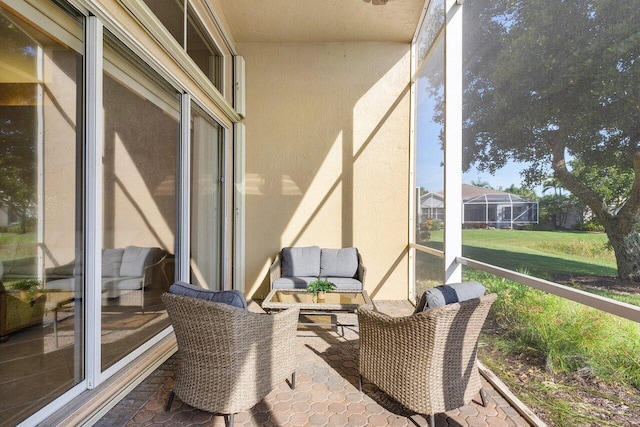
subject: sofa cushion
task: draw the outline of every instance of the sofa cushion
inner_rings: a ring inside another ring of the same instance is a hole
[[[201,287],[184,282],[176,282],[170,286],[169,293],[195,298],[203,299],[214,302],[226,304],[247,310],[247,304],[243,294],[237,290],[230,290],[216,291],[205,289]]]
[[[356,276],[358,265],[357,248],[327,249],[323,248],[321,251],[320,264],[320,277],[327,277],[331,276],[352,278]]]
[[[272,289],[306,289],[307,285],[313,281],[318,279],[317,277],[305,276],[296,276],[294,277],[282,277],[275,280],[272,284]]]
[[[102,278],[102,291],[119,290],[142,290],[143,278],[139,277],[117,277],[113,278]]]
[[[164,252],[162,249],[155,247],[147,247],[127,246],[124,250],[119,276],[126,277],[140,277],[144,276],[144,268],[157,262],[161,259]]]
[[[282,276],[289,276],[287,277],[299,276],[303,277],[307,276],[319,276],[320,272],[320,247],[316,246],[311,246],[309,247],[287,247],[282,249],[282,253],[281,270]]]
[[[460,302],[481,297],[485,294],[485,287],[478,282],[472,281],[468,282],[456,283],[445,285],[441,285],[424,292],[425,302],[423,310],[427,310],[448,304]]]
[[[123,259],[124,249],[120,248],[114,249],[103,249],[102,254],[102,277],[119,277],[120,275],[121,266]]]
[[[353,278],[345,277],[327,277],[326,280],[330,281],[336,285],[336,290],[362,290],[362,283],[358,280]]]
[[[46,283],[46,289],[60,290],[71,291],[80,291],[82,282],[79,277],[73,277],[69,278],[64,278],[50,281]]]

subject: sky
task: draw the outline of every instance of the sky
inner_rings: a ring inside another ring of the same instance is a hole
[[[442,130],[442,126],[432,120],[436,106],[434,99],[428,96],[424,90],[418,90],[418,109],[420,113],[416,125],[416,185],[430,191],[438,192],[444,188],[444,171],[442,166],[444,155],[440,145],[439,136]],[[514,184],[519,187],[523,186],[520,171],[524,169],[526,165],[521,163],[507,162],[507,164],[493,175],[487,172],[481,172],[474,168],[463,174],[462,183],[469,184],[476,182],[488,182],[493,189],[507,188]],[[537,194],[541,195],[542,187],[533,188]],[[419,86],[422,78],[418,82]]]

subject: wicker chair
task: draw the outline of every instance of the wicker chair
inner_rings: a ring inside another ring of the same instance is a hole
[[[358,309],[360,337],[359,362],[360,384],[361,391],[363,377],[368,380],[408,409],[420,414],[430,414],[430,425],[434,426],[434,414],[448,411],[466,405],[479,391],[485,405],[485,397],[481,390],[481,382],[476,362],[478,337],[489,310],[496,297],[495,293],[483,297],[432,309],[404,317],[392,317],[366,308]]]
[[[181,359],[173,388],[165,409],[169,410],[175,394],[190,406],[206,411],[224,415],[226,426],[233,426],[233,414],[250,409],[269,393],[281,381],[291,375],[291,388],[295,388],[295,365],[298,353],[291,347],[296,337],[299,308],[291,308],[273,315],[258,314],[225,304],[166,293],[161,296],[172,322],[176,336]]]

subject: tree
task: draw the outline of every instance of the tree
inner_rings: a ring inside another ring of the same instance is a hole
[[[640,281],[640,238],[636,230],[640,216],[640,35],[637,30],[640,14],[637,4],[615,0],[529,0],[525,1],[496,0],[488,2],[465,2],[463,149],[465,171],[474,165],[483,171],[494,173],[510,161],[523,162],[523,183],[528,186],[541,183],[550,174],[565,188],[586,205],[603,225],[616,255],[619,278]]]
[[[500,191],[504,191],[504,192],[524,197],[525,198],[534,201],[538,199],[538,197],[534,191],[525,187],[519,187],[512,183],[510,186],[504,189],[500,188]]]
[[[493,188],[489,182],[478,179],[477,181],[471,181],[471,185],[478,187],[490,189],[494,189]]]
[[[26,233],[28,220],[35,215],[34,211],[36,203],[36,154],[34,141],[35,117],[32,107],[19,107],[13,106],[0,108],[0,202],[14,211],[19,219],[21,232]]]

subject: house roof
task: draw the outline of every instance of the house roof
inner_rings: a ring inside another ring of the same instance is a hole
[[[517,203],[531,203],[533,201],[524,197],[514,194],[492,189],[465,184],[462,184],[462,195],[463,203],[471,202],[472,203],[483,203],[487,202],[492,203],[509,202],[509,201]],[[439,207],[437,200],[443,200],[444,190],[439,191],[427,193],[421,196],[421,205],[424,207]]]
[[[399,42],[410,43],[414,34],[425,2],[421,0],[235,0],[219,0],[224,15],[235,42],[240,43],[300,43],[366,41]]]

